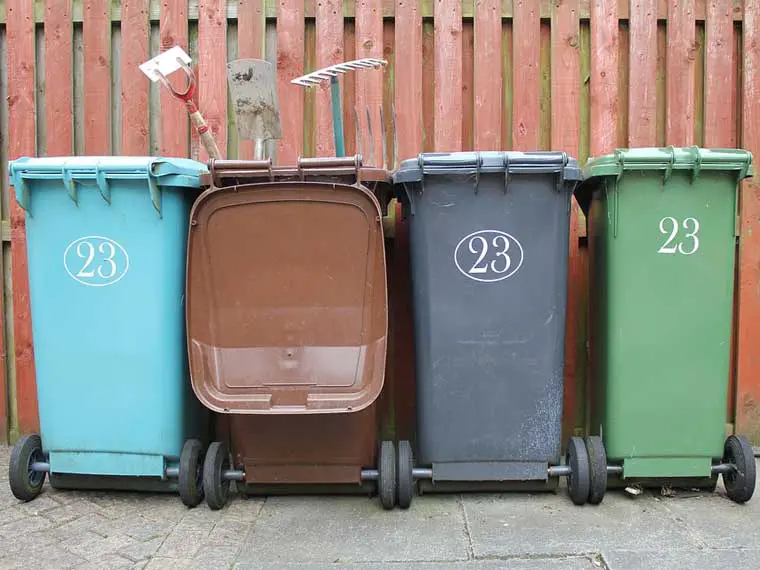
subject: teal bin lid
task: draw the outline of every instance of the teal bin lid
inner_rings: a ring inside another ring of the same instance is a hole
[[[752,162],[752,154],[748,151],[740,149],[708,149],[695,146],[687,147],[670,147],[661,148],[649,147],[645,148],[617,149],[612,153],[589,159],[584,172],[586,181],[576,189],[575,195],[584,212],[588,212],[593,189],[601,177],[615,177],[619,180],[625,172],[638,171],[659,171],[663,173],[663,181],[667,182],[674,171],[689,171],[694,181],[702,171],[713,171],[736,172],[737,182],[753,175]]]
[[[69,157],[22,157],[9,163],[9,178],[14,187],[17,203],[29,213],[30,207],[28,181],[43,180],[61,180],[73,202],[77,203],[77,183],[89,182],[97,185],[104,200],[110,204],[111,200],[109,182],[115,180],[147,180],[153,204],[160,216],[161,212],[161,195],[158,187],[183,187],[197,189],[201,188],[200,177],[208,172],[206,165],[200,162],[183,158],[96,156],[73,156]]]

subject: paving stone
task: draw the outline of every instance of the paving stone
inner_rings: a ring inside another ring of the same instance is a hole
[[[0,560],[1,567],[5,570],[27,569],[32,567],[36,570],[64,570],[75,567],[84,563],[83,559],[73,554],[58,546],[53,545],[39,550],[30,551],[26,549],[21,553]]]
[[[732,549],[728,550],[704,550],[644,552],[616,551],[604,552],[603,557],[609,570],[661,570],[710,569],[723,568],[750,569],[760,568],[760,550],[743,550]]]
[[[230,568],[235,561],[239,550],[239,546],[215,546],[212,548],[201,548],[194,558],[189,568],[200,570]]]
[[[117,555],[110,555],[104,556],[85,564],[77,566],[75,570],[102,570],[106,569],[111,570],[131,568],[133,565],[132,561],[128,560]]]
[[[123,548],[135,544],[135,540],[124,535],[114,534],[104,537],[89,531],[83,534],[62,542],[61,546],[71,552],[87,560],[92,561],[117,552]]]
[[[562,557],[556,558],[522,559],[505,559],[484,561],[480,560],[453,562],[401,562],[334,564],[314,563],[299,564],[295,563],[255,564],[240,563],[234,566],[234,570],[599,570],[601,564],[594,564],[588,557]]]
[[[29,515],[13,521],[0,527],[0,540],[11,540],[16,539],[27,534],[46,529],[52,529],[53,523],[42,516]]]
[[[193,564],[193,560],[188,558],[164,558],[158,557],[150,560],[145,567],[145,570],[184,570],[188,568]]]
[[[243,523],[218,522],[213,528],[209,534],[205,542],[208,545],[224,546],[229,545],[237,545],[242,543],[253,526],[253,522]]]
[[[377,500],[371,500],[361,497],[275,497],[267,500],[240,555],[240,562],[264,564],[284,562],[347,562],[370,561],[460,560],[467,559],[467,546],[462,516],[457,496],[442,496],[430,501],[417,500],[411,509],[384,511]]]
[[[60,507],[62,505],[49,495],[50,494],[44,493],[33,500],[28,502],[20,502],[14,507],[17,509],[29,515],[35,516]]]
[[[193,558],[199,550],[208,535],[208,531],[187,529],[184,530],[176,529],[170,533],[157,552],[157,556],[171,558]]]
[[[58,542],[57,538],[47,530],[37,531],[23,535],[23,540],[17,538],[1,538],[0,543],[2,546],[0,549],[0,568],[3,568],[3,559],[23,552],[38,551],[55,544]]]
[[[119,554],[124,557],[128,558],[134,562],[136,562],[147,559],[155,555],[155,554],[166,538],[163,535],[158,537],[144,542],[138,542],[120,549]]]

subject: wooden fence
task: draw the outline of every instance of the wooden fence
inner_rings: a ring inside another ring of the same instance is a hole
[[[120,154],[204,155],[190,131],[184,109],[147,80],[137,65],[176,43],[186,48],[198,65],[200,106],[227,157],[251,157],[251,145],[238,140],[227,98],[225,62],[238,57],[264,57],[276,63],[285,139],[277,148],[278,161],[289,162],[300,156],[332,154],[328,91],[308,93],[288,81],[318,67],[360,57],[383,57],[390,62],[385,72],[364,72],[346,77],[343,86],[348,153],[356,151],[354,108],[371,108],[377,137],[381,104],[388,123],[396,105],[400,158],[415,157],[419,152],[476,149],[562,149],[582,160],[620,146],[697,145],[748,148],[760,156],[760,0],[348,0],[0,0],[0,162],[5,322],[0,331],[3,352],[0,381],[0,420],[12,437],[38,428],[22,211],[8,195],[7,160],[23,155]],[[760,185],[746,183],[741,198],[742,223],[732,382],[734,393],[726,419],[760,443]],[[586,368],[586,264],[581,213],[573,211],[566,379],[566,431],[583,430]],[[381,161],[380,144],[375,144],[374,161]],[[366,119],[359,122],[366,137]]]

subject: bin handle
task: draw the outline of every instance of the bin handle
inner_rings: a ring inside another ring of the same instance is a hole
[[[508,188],[510,180],[509,164],[510,164],[509,160],[509,156],[506,152],[502,155],[504,166],[505,179],[504,182],[504,195],[506,195],[508,191]]]
[[[73,179],[72,174],[70,170],[64,162],[61,168],[61,174],[62,180],[64,185],[67,189],[69,197],[74,203],[74,204],[78,204],[78,199],[76,185],[75,181]]]
[[[701,171],[702,161],[702,156],[700,150],[698,146],[694,145],[694,146],[689,147],[689,151],[692,155],[693,161],[693,165],[691,181],[692,185],[697,180],[699,176]]]
[[[482,164],[482,156],[479,151],[476,156],[475,163],[475,173],[474,194],[477,195],[478,193],[478,189],[480,178],[480,172]]]
[[[674,146],[670,145],[667,148],[670,155],[665,170],[663,178],[663,184],[667,183],[670,179],[673,171],[676,159]]]

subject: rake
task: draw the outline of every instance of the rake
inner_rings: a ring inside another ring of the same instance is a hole
[[[336,156],[345,156],[345,141],[343,127],[340,88],[338,79],[339,75],[358,70],[367,69],[377,69],[388,65],[385,60],[370,58],[365,58],[332,65],[302,76],[292,80],[291,83],[306,87],[314,87],[325,81],[330,80],[331,98],[331,106]]]

